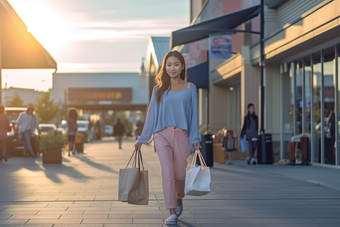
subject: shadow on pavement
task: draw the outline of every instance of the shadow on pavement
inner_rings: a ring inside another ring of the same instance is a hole
[[[35,160],[32,160],[24,158],[17,159],[14,161],[16,162],[10,161],[15,159],[12,159],[14,158],[10,159],[6,166],[2,166],[2,168],[6,168],[6,173],[20,171],[21,169],[25,169],[29,171],[34,172],[43,171],[47,178],[56,183],[63,183],[59,176],[57,175],[65,175],[76,180],[92,178],[83,174],[74,168],[75,167],[68,166],[61,164],[44,164],[40,163]],[[69,162],[67,159],[63,157],[63,162]]]
[[[66,166],[62,164],[44,164],[42,169],[44,172],[47,178],[48,178],[51,180],[56,183],[63,183],[61,179],[60,179],[58,175],[62,174],[65,175],[70,176],[68,177],[75,179],[76,181],[92,178],[90,177],[85,175],[80,172],[73,167],[69,166]]]
[[[174,225],[176,226],[187,227],[197,227],[197,224],[188,223],[184,221],[179,219],[178,221],[178,225]],[[166,224],[165,226],[167,226]]]
[[[100,170],[103,170],[109,172],[118,174],[116,173],[119,173],[115,170],[105,165],[100,164],[93,161],[88,158],[89,157],[77,155],[73,157],[76,158],[85,163],[91,166]]]

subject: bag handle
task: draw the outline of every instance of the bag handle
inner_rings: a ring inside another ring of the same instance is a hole
[[[131,161],[133,157],[135,157],[137,150],[134,150],[133,154],[131,156],[129,161],[126,166],[126,168],[127,168]],[[135,160],[134,160],[132,164],[132,166],[134,166]]]
[[[144,166],[141,152],[136,150],[135,149],[131,157],[130,158],[129,162],[127,164],[126,168],[128,167],[132,159],[133,159],[132,166],[133,167],[138,167],[140,169],[141,164],[144,172]],[[137,163],[137,159],[138,161],[138,166]]]
[[[201,153],[199,149],[198,151],[198,156],[199,156],[202,168],[204,167],[208,167],[207,166],[202,154]]]
[[[197,159],[197,155],[199,159],[200,159],[201,167],[202,168],[207,167],[207,166],[203,157],[199,149],[197,149],[196,151],[195,149],[195,153],[190,167],[191,170],[194,167]]]
[[[139,159],[142,165],[143,170],[144,172],[144,166],[142,156],[141,151],[139,151],[138,154],[140,157],[139,158],[141,159]],[[140,162],[139,165],[140,167]]]

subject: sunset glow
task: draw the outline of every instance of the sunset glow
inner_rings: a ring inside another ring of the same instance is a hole
[[[139,1],[113,1],[103,0],[99,1],[91,0],[86,1],[46,0],[8,0],[14,9],[27,26],[28,30],[36,38],[58,63],[58,72],[128,72],[139,71],[142,57],[145,57],[148,40],[149,36],[170,36],[170,32],[189,25],[189,18],[188,14],[189,2],[176,0],[185,7],[174,8],[175,5],[154,0],[149,1],[149,6]],[[7,87],[13,86],[18,87],[27,87],[45,90],[52,86],[52,82],[41,84],[41,79],[37,74],[38,70],[3,70],[3,76],[8,78],[3,78],[2,83],[3,88],[7,81]],[[39,75],[45,75],[47,81],[51,81],[51,69],[38,72]],[[159,8],[166,12],[161,14]],[[26,80],[29,75],[30,80]],[[21,77],[24,73],[25,78]]]

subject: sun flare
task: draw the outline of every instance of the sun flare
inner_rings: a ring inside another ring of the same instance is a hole
[[[29,32],[31,32],[36,39],[52,54],[52,56],[62,51],[66,51],[66,43],[68,28],[67,23],[65,19],[61,14],[56,12],[52,7],[44,2],[39,2],[39,5],[35,5],[27,1],[10,1],[11,4],[20,17],[24,22],[27,26]]]

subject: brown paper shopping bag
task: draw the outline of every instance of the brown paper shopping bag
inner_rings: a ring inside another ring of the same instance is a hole
[[[132,168],[127,168],[129,164],[133,158],[136,158],[137,152],[138,151],[134,151],[125,169],[120,169],[119,172],[119,187],[118,191],[119,201],[126,202],[128,201],[128,194],[131,192],[138,190],[139,184],[139,170],[136,166],[132,166]]]
[[[143,205],[148,205],[149,195],[148,176],[148,171],[144,169],[144,166],[141,152],[137,152],[136,156],[137,158],[137,162],[136,160],[135,165],[138,165],[139,173],[139,182],[138,189],[136,190],[131,190],[128,195],[128,203],[130,204]],[[139,169],[142,165],[143,170]]]
[[[126,202],[126,200],[129,204],[144,205],[148,205],[149,196],[148,175],[148,171],[144,169],[144,167],[141,152],[135,151],[134,152],[130,159],[126,168],[120,170],[119,177],[119,200]],[[132,159],[134,159],[132,164],[132,168],[127,168],[129,164]],[[140,169],[141,165],[143,168],[143,170]]]

